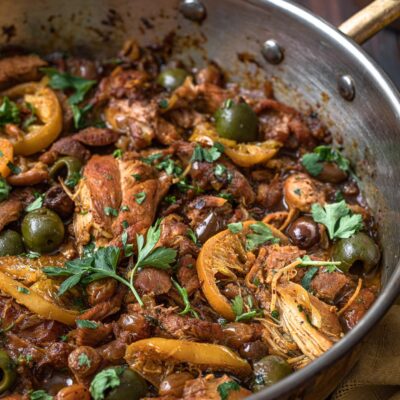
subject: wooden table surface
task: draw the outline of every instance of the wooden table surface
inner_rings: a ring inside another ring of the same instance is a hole
[[[380,32],[374,37],[369,40],[363,47],[377,62],[389,76],[400,90],[400,30],[393,29],[386,29]],[[337,26],[348,18],[360,9],[361,0],[294,0],[298,3],[311,10],[316,14],[322,17],[334,25]]]

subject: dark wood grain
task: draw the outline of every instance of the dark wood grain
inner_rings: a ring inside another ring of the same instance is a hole
[[[395,29],[384,29],[362,46],[377,62],[389,76],[399,89],[400,87],[400,31]],[[334,25],[337,26],[348,18],[360,9],[360,3],[364,2],[360,0],[297,0],[296,2],[311,10],[316,14],[322,17]]]

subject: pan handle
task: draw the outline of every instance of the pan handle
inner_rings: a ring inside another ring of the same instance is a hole
[[[341,24],[338,29],[351,38],[359,44],[362,44],[375,34],[381,30],[396,19],[400,17],[400,0],[376,0]]]

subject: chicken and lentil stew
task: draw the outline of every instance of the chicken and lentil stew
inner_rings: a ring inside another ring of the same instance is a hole
[[[379,248],[375,241],[374,220],[360,192],[357,179],[348,160],[332,144],[332,138],[315,113],[302,113],[276,100],[269,84],[255,90],[230,82],[214,62],[201,69],[190,69],[169,59],[167,46],[141,48],[131,39],[115,59],[93,61],[57,53],[42,58],[27,53],[0,58],[0,397],[9,399],[56,400],[179,399],[240,399],[271,385],[321,356],[358,323],[376,298],[379,288]]]

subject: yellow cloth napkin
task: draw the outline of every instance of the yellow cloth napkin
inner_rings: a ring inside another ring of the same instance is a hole
[[[331,400],[400,400],[400,305],[395,305],[384,318],[368,338],[362,349],[361,357],[358,363],[342,383],[332,396]]]

